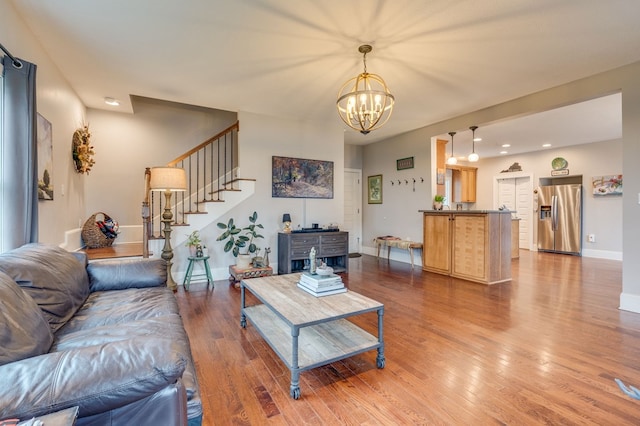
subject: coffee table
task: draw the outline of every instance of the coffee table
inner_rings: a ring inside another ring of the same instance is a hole
[[[290,394],[293,399],[300,399],[299,377],[301,372],[372,350],[377,349],[376,366],[382,369],[385,365],[383,331],[384,305],[353,291],[328,296],[316,297],[306,292],[296,286],[301,273],[249,279],[241,281],[241,307],[240,326],[246,328],[247,318],[290,370],[291,374]],[[378,337],[373,336],[345,318],[375,311],[378,316]],[[245,292],[247,288],[262,304],[246,306]]]

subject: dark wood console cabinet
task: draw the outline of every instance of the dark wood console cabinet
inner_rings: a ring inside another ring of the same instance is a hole
[[[278,274],[286,274],[303,271],[306,265],[308,269],[308,261],[311,248],[315,246],[316,254],[316,259],[324,261],[329,266],[337,273],[342,272],[348,272],[348,232],[317,232],[295,233],[278,233]]]

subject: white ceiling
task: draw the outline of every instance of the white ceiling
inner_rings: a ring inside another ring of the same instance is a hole
[[[112,108],[104,104],[104,97],[113,97],[123,102],[118,110],[131,112],[130,94],[232,111],[243,111],[341,125],[334,103],[340,85],[362,71],[362,57],[356,50],[361,43],[373,44],[373,52],[367,55],[368,71],[384,77],[396,99],[396,107],[387,125],[365,136],[350,130],[345,132],[346,143],[365,144],[640,60],[640,3],[636,0],[585,1],[581,0],[377,0],[135,0],[68,0],[62,1],[10,0],[86,105],[93,108]],[[513,146],[536,133],[536,144],[552,135],[562,135],[562,140],[583,140],[585,135],[610,134],[594,125],[598,121],[609,127],[610,122],[569,114],[562,119],[579,135],[562,132],[538,117],[521,118],[517,125],[479,123],[478,135],[485,139],[476,147],[481,156],[486,146],[510,140]],[[455,137],[462,144],[471,140],[462,132]]]

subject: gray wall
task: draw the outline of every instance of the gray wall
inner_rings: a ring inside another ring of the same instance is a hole
[[[623,137],[621,141],[622,163],[621,171],[624,175],[624,193],[622,201],[622,232],[624,236],[622,250],[627,261],[623,263],[623,282],[620,306],[624,309],[640,313],[640,262],[635,261],[640,255],[640,227],[638,220],[640,209],[638,202],[640,191],[640,169],[637,165],[640,154],[640,81],[637,77],[640,73],[640,61],[629,65],[539,92],[425,127],[417,131],[364,147],[365,168],[368,174],[379,168],[389,153],[381,145],[401,143],[404,151],[422,152],[424,140],[433,136],[445,133],[453,129],[466,128],[472,125],[479,125],[523,114],[542,111],[621,91],[622,95],[622,107]],[[375,214],[370,205],[365,208],[365,233],[376,233],[383,229],[393,229],[386,224],[384,217],[395,217],[397,222],[406,220],[413,223],[413,208],[407,208],[405,203],[385,205],[383,215]],[[425,195],[424,209],[430,206],[431,194]],[[588,176],[597,174],[593,169],[583,173]],[[397,233],[403,235],[400,228]],[[615,174],[617,169],[610,172]]]
[[[494,209],[500,206],[493,205],[493,178],[516,161],[520,164],[524,172],[533,173],[533,188],[538,187],[540,177],[550,177],[551,161],[557,157],[564,157],[569,163],[568,169],[571,175],[583,175],[583,256],[600,257],[622,260],[623,239],[622,234],[622,216],[623,201],[621,196],[594,196],[592,192],[592,177],[596,176],[618,174],[622,174],[622,140],[614,140],[555,149],[542,150],[522,155],[515,155],[481,159],[477,164],[478,169],[477,186],[478,187],[476,209]],[[596,243],[590,243],[586,241],[586,234],[596,234]],[[533,237],[534,247],[537,240],[535,231]],[[532,231],[536,230],[534,221]]]

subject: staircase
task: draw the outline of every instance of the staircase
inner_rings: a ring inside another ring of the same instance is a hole
[[[171,243],[174,254],[172,271],[175,279],[179,284],[186,268],[188,253],[184,243],[191,232],[202,229],[215,222],[222,216],[248,197],[254,193],[255,179],[247,179],[238,177],[238,143],[239,121],[235,124],[171,161],[166,166],[184,168],[187,178],[187,191],[173,193],[171,200],[171,205],[174,223],[172,224]],[[154,257],[160,257],[164,243],[162,216],[165,206],[165,194],[149,191],[148,185],[150,168],[146,170],[146,196],[143,205],[143,225],[148,236],[148,243],[143,244]]]

